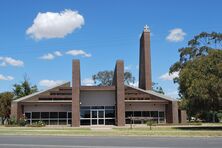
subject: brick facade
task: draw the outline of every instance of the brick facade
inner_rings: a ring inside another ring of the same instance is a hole
[[[81,85],[80,78],[80,61],[78,60],[73,60],[72,65],[72,126],[75,127],[79,127],[80,125],[80,83]]]
[[[140,39],[140,52],[139,57],[140,55],[139,62],[139,88],[146,90],[151,90],[152,88],[151,71],[151,64],[150,47],[150,32],[148,31],[143,31],[143,32]]]
[[[113,101],[116,100],[109,106],[116,106],[116,126],[125,126],[125,103],[127,102],[140,103],[150,104],[146,106],[146,110],[151,110],[150,105],[151,103],[153,107],[158,106],[161,104],[165,111],[166,121],[168,123],[172,123],[177,124],[180,120],[181,124],[186,122],[186,112],[182,111],[178,112],[178,101],[176,100],[160,94],[158,94],[152,91],[151,67],[150,42],[150,33],[148,30],[144,30],[140,39],[139,78],[139,88],[129,88],[129,86],[124,85],[124,62],[121,60],[117,60],[115,68],[113,82],[112,86],[81,86],[80,64],[80,60],[72,60],[72,87],[70,87],[70,83],[64,84],[60,86],[61,90],[58,87],[58,90],[54,90],[54,92],[63,93],[68,93],[68,96],[60,95],[52,95],[49,93],[51,90],[44,92],[45,98],[52,98],[52,102],[48,103],[49,107],[54,104],[53,99],[64,99],[68,103],[72,104],[72,127],[80,127],[80,102],[81,104],[80,96],[80,92],[85,90],[90,91],[113,91]],[[37,97],[41,96],[41,93],[35,96],[37,102],[35,102],[32,99],[33,96],[27,97],[20,99],[22,101],[13,101],[11,109],[11,115],[16,117],[18,119],[22,116],[23,112],[23,105],[27,105],[25,101],[22,100],[28,99],[32,100],[32,101],[28,103],[34,105],[40,103]],[[97,94],[97,99],[103,99],[103,97],[99,98]],[[153,111],[157,111],[158,108],[153,109]],[[94,105],[99,105],[97,104],[95,103]],[[115,97],[114,95],[115,91]]]
[[[115,75],[114,78],[115,83],[114,81],[114,83],[116,87],[116,125],[119,126],[124,126],[125,124],[125,94],[124,77],[124,62],[120,60],[119,59],[116,63],[116,65],[114,75]]]
[[[15,117],[17,120],[23,116],[23,110],[22,112],[23,105],[21,105],[21,103],[16,102],[12,102],[11,107],[11,117]]]

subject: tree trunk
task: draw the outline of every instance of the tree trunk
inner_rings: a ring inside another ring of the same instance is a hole
[[[214,110],[213,113],[213,115],[212,122],[215,123],[215,118],[216,114]]]
[[[4,123],[5,119],[3,117],[1,122],[3,122],[0,124],[4,125]]]

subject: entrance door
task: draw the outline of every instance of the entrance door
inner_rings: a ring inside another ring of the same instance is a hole
[[[104,125],[105,124],[104,119],[105,121],[104,116],[104,110],[102,109],[95,109],[91,110],[91,125]]]

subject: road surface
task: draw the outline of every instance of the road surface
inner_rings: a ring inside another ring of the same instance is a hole
[[[222,138],[174,138],[176,137],[163,138],[157,137],[159,138],[143,137],[82,137],[77,136],[73,137],[59,136],[0,136],[0,148],[146,148],[201,148],[222,148]]]

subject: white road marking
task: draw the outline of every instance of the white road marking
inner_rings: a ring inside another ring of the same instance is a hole
[[[8,147],[13,148],[11,147],[20,148],[26,148],[24,147],[33,148],[170,148],[168,147],[132,147],[126,146],[128,147],[122,146],[79,146],[63,145],[39,145],[23,144],[0,144],[0,148],[2,148],[3,145],[6,148]]]

